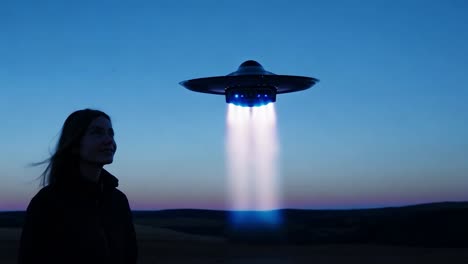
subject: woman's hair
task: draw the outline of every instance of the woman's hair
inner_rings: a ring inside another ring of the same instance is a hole
[[[74,112],[68,116],[63,125],[59,139],[57,143],[55,151],[50,158],[38,163],[34,163],[33,165],[40,165],[48,163],[46,168],[41,175],[41,185],[44,186],[59,182],[69,182],[79,169],[79,165],[80,155],[79,157],[80,142],[91,122],[95,119],[102,116],[111,121],[110,117],[105,113],[101,111],[92,109],[82,109]]]

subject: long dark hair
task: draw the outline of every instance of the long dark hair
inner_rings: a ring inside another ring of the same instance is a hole
[[[41,180],[41,185],[44,186],[60,182],[68,183],[79,170],[79,165],[80,155],[79,157],[80,142],[91,122],[95,119],[102,116],[111,121],[110,117],[105,113],[101,111],[92,109],[82,109],[74,112],[68,116],[63,125],[60,137],[58,141],[54,152],[51,157],[41,162],[32,164],[37,165],[48,164],[46,168],[40,176]]]

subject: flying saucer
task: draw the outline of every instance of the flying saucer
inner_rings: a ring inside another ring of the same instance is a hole
[[[278,75],[271,72],[265,71],[261,64],[253,60],[249,60],[244,62],[238,67],[237,71],[231,73],[225,76],[219,76],[193,79],[180,82],[181,85],[190,90],[196,92],[212,94],[225,95],[226,99],[226,103],[231,103],[236,105],[249,107],[265,105],[272,102],[276,102],[276,94],[295,92],[305,90],[316,84],[319,80],[311,77],[284,75]]]

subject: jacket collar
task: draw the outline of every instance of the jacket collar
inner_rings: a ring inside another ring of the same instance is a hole
[[[68,181],[62,182],[58,182],[58,184],[66,189],[70,189],[86,191],[92,191],[92,192],[96,191],[100,192],[103,190],[107,190],[112,189],[118,187],[118,179],[106,170],[102,168],[100,178],[98,182],[94,182],[86,180],[77,172],[73,173],[71,177]]]
[[[104,186],[106,188],[114,188],[118,187],[118,179],[106,170],[104,169],[102,169],[100,177],[100,181]]]

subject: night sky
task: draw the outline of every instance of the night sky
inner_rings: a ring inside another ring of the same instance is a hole
[[[419,1],[260,1],[21,1],[5,0],[0,5],[0,210],[24,210],[32,197],[39,189],[39,175],[45,167],[28,167],[30,163],[44,160],[53,151],[65,118],[76,109],[93,108],[105,111],[112,117],[118,148],[113,164],[104,167],[119,178],[119,188],[127,194],[133,209],[197,208],[228,209],[226,198],[226,105],[224,97],[190,92],[178,84],[183,80],[230,74],[243,62],[250,59],[260,62],[266,70],[278,74],[308,76],[320,79],[318,84],[303,92],[279,95],[275,104],[279,142],[280,190],[283,208],[362,208],[403,205],[428,202],[468,200],[468,15],[468,1]]]

